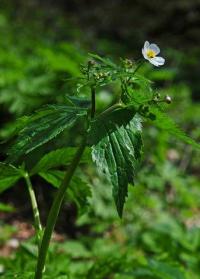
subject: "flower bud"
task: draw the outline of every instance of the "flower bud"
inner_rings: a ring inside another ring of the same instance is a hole
[[[165,102],[168,104],[170,104],[172,101],[171,97],[168,95],[166,96],[165,97]]]
[[[92,66],[96,64],[97,63],[93,60],[89,60],[88,63],[88,65]]]

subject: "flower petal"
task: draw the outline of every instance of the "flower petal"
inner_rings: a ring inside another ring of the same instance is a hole
[[[148,49],[150,44],[148,41],[145,41],[144,46],[144,50]]]
[[[144,58],[148,60],[148,59],[145,48],[142,48],[142,53]]]
[[[160,67],[158,66],[162,66],[165,62],[165,59],[161,57],[156,57],[149,59],[149,62],[155,66]]]
[[[160,53],[160,48],[155,44],[151,44],[149,45],[149,49],[150,49],[154,51],[156,55]]]
[[[165,59],[162,57],[156,57],[154,58],[159,65],[160,66],[164,64],[165,63]]]
[[[158,67],[159,65],[159,63],[154,59],[156,58],[150,58],[152,59],[148,59],[151,64],[153,64],[153,65]]]

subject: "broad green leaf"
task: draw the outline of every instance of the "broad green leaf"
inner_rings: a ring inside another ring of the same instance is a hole
[[[200,149],[200,144],[198,143],[190,137],[185,134],[170,117],[158,108],[154,107],[151,108],[151,114],[152,112],[155,116],[155,118],[152,122],[159,128],[163,130],[165,130],[170,134],[186,143],[191,145],[195,148]]]
[[[31,116],[30,117],[28,122],[24,128],[20,132],[17,140],[13,147],[10,149],[9,156],[9,161],[14,161],[24,154],[27,154],[32,151],[36,148],[44,144],[52,139],[62,132],[67,128],[71,127],[75,122],[78,119],[86,114],[86,110],[81,108],[72,107],[61,105],[48,105]]]
[[[67,190],[67,198],[76,203],[77,207],[79,211],[79,215],[82,215],[86,211],[89,204],[88,202],[88,198],[91,197],[91,190],[88,184],[79,177],[75,176],[73,176],[73,177],[70,184],[68,189]],[[39,175],[49,183],[55,187],[58,188],[60,185],[64,177],[64,173],[63,171],[53,170],[47,170],[49,171],[39,173]]]
[[[47,169],[55,168],[61,166],[65,166],[71,163],[72,160],[77,150],[76,148],[72,147],[66,147],[68,148],[63,148],[50,152],[42,157],[42,158],[36,165],[33,169],[32,168],[31,174],[35,174],[39,172],[43,172],[49,170]],[[80,163],[87,163],[90,157],[90,152],[89,148],[87,149],[86,149],[81,159]]]
[[[142,141],[141,134],[142,128],[140,119],[138,115],[134,115],[134,112],[124,109],[119,110],[115,111],[103,118],[95,120],[92,126],[91,137],[93,141],[92,152],[92,157],[98,168],[100,170],[107,175],[113,186],[113,195],[119,216],[122,217],[123,208],[128,192],[128,183],[134,183],[134,177],[141,157]]]
[[[20,170],[11,165],[3,163],[0,163],[0,193],[4,191],[15,184],[22,176],[22,174]]]

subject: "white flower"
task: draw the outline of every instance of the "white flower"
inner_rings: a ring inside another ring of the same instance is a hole
[[[156,66],[161,66],[165,63],[165,59],[162,57],[157,56],[160,52],[160,48],[155,44],[150,44],[147,40],[144,44],[144,46],[142,50],[142,53],[145,59],[147,60],[152,64]]]

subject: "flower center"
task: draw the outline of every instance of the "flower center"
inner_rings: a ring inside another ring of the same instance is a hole
[[[156,54],[153,50],[149,49],[148,48],[146,55],[147,53],[148,58],[153,58],[157,55]]]

